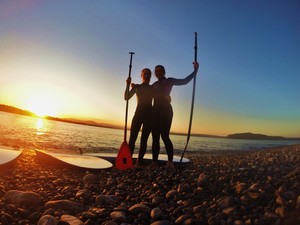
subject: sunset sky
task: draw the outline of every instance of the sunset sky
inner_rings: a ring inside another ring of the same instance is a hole
[[[145,66],[153,70],[157,64],[165,65],[167,77],[183,78],[193,71],[192,63],[194,56],[194,32],[198,32],[198,59],[200,66],[197,78],[195,104],[192,133],[223,135],[242,132],[249,132],[300,138],[300,0],[265,0],[243,1],[239,0],[219,1],[193,0],[153,0],[149,1],[133,0],[92,0],[88,1],[34,0],[0,0],[0,104],[5,104],[53,116],[78,118],[124,125],[125,103],[123,97],[129,65],[129,52],[134,51],[132,74],[132,82],[141,83],[140,72]],[[174,113],[172,131],[187,132],[189,120],[192,94],[192,82],[185,86],[178,87],[174,86],[171,94]],[[129,101],[129,125],[136,106],[136,98]],[[153,74],[151,83],[157,80]]]

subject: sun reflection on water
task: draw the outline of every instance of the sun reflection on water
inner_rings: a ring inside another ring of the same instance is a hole
[[[45,132],[45,130],[44,121],[45,123],[44,119],[40,118],[38,118],[36,122],[36,131],[37,129],[36,134],[39,135],[43,135]]]

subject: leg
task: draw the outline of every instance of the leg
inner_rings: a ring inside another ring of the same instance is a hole
[[[141,136],[140,151],[139,149],[138,162],[140,162],[141,163],[145,154],[145,153],[147,149],[147,141],[151,131],[150,122],[150,121],[145,120],[143,124],[142,132]]]
[[[141,126],[141,122],[138,116],[135,114],[132,120],[131,128],[130,131],[129,146],[131,153],[132,154],[133,154],[135,147],[135,143],[138,136],[139,131]]]
[[[168,109],[164,111],[164,117],[162,121],[161,132],[161,136],[163,141],[165,145],[166,151],[168,156],[168,160],[169,162],[173,162],[173,145],[171,140],[169,136],[171,125],[172,124],[173,112],[172,107],[169,107]]]
[[[152,148],[153,162],[157,162],[160,149],[160,121],[159,114],[155,114],[153,115],[152,126],[151,124],[152,130]]]

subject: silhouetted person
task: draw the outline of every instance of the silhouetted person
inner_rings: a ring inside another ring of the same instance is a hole
[[[169,137],[170,130],[172,122],[173,114],[173,110],[171,104],[171,98],[170,93],[173,86],[185,85],[189,82],[196,76],[199,66],[198,62],[194,62],[194,71],[190,75],[183,79],[167,78],[165,76],[165,68],[161,65],[157,65],[155,68],[155,74],[158,80],[150,86],[154,87],[153,88],[154,101],[152,117],[152,131],[153,141],[152,145],[153,163],[156,166],[160,150],[160,144],[159,142],[161,137],[164,143],[168,157],[167,167],[173,168],[173,146],[172,142]]]
[[[151,129],[152,104],[153,94],[152,96],[151,86],[149,85],[151,77],[151,69],[146,68],[141,71],[142,84],[131,84],[132,89],[128,92],[128,87],[131,82],[131,78],[128,78],[126,82],[128,84],[125,92],[125,100],[129,100],[135,93],[137,97],[137,105],[136,110],[134,116],[132,120],[130,134],[129,143],[129,147],[132,155],[133,154],[137,137],[142,125],[142,132],[141,137],[140,148],[138,158],[135,166],[139,166],[142,162],[145,153],[147,148],[147,142]],[[126,96],[127,92],[129,96]]]

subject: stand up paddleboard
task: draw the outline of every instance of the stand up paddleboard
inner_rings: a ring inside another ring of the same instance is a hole
[[[22,151],[20,150],[15,150],[3,147],[0,147],[0,166],[5,165],[13,161],[21,155]]]
[[[63,165],[80,168],[85,169],[97,169],[95,170],[101,169],[105,169],[113,167],[112,163],[104,159],[92,156],[79,154],[78,155],[74,154],[53,153],[41,151],[39,150],[35,150],[37,157],[42,160],[48,163],[58,164]]]
[[[93,156],[94,156],[108,160],[108,161],[113,162],[116,160],[117,154],[118,153],[87,153],[84,155]],[[168,160],[168,156],[165,154],[159,154],[158,162],[167,162]],[[152,160],[152,154],[148,153],[144,155],[144,161],[149,162],[153,161]],[[179,156],[174,155],[173,158],[173,162],[175,163],[179,163],[181,157]],[[186,163],[190,162],[190,160],[186,158],[183,158],[182,163]],[[133,159],[137,159],[138,158],[138,154],[133,154]]]

